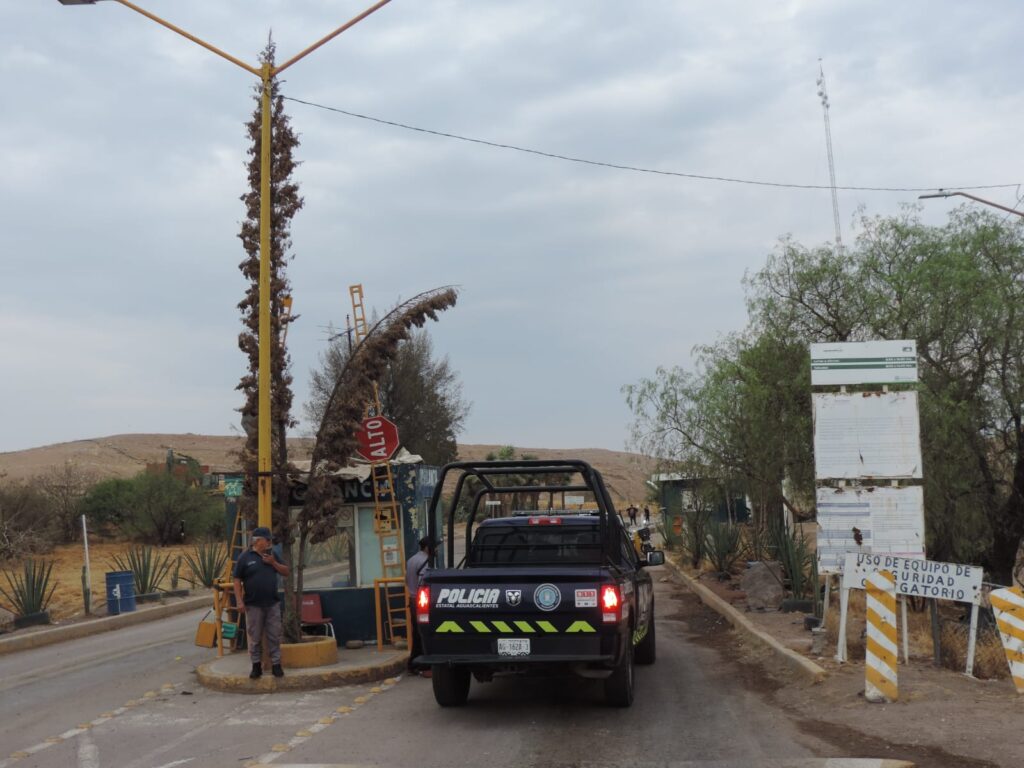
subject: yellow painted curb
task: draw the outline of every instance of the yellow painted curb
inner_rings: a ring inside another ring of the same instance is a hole
[[[683,571],[676,563],[666,559],[666,563],[683,581],[686,586],[707,606],[721,615],[736,629],[742,632],[751,639],[771,652],[788,667],[812,683],[822,682],[827,676],[826,670],[800,654],[786,647],[769,634],[758,628],[740,612],[708,588],[702,585]]]
[[[310,640],[299,643],[281,643],[281,656],[282,666],[286,669],[296,669],[328,666],[338,663],[338,647],[334,638],[329,636],[322,639]]]

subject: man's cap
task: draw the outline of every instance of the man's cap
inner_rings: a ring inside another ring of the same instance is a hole
[[[251,534],[253,538],[263,538],[269,540],[272,538],[271,533],[269,528],[261,526],[254,529]]]

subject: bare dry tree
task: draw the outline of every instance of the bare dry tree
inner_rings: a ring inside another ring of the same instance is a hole
[[[295,641],[300,637],[300,613],[295,596],[302,595],[305,554],[309,544],[325,540],[337,533],[336,526],[341,504],[337,485],[332,481],[331,472],[348,464],[357,446],[357,434],[372,396],[374,384],[380,381],[402,342],[409,338],[412,329],[423,327],[428,319],[437,321],[439,313],[455,305],[458,296],[455,288],[448,286],[424,292],[400,304],[378,321],[354,349],[336,380],[325,407],[311,456],[307,493],[301,510],[289,532],[298,539],[298,548],[291,578],[286,579],[285,600],[285,634]]]

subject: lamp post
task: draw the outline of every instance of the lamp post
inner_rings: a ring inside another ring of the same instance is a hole
[[[1024,212],[998,204],[992,201],[987,200],[968,193],[957,191],[950,192],[941,190],[937,193],[921,195],[917,199],[948,198],[954,196],[960,196],[1004,211],[1019,216],[1024,217]]]
[[[262,82],[261,112],[260,193],[260,251],[258,297],[258,461],[257,466],[258,488],[258,525],[268,527],[272,526],[271,418],[270,389],[271,368],[270,266],[270,240],[271,90],[273,78],[309,54],[390,2],[390,0],[381,0],[277,67],[265,62],[259,67],[252,66],[127,0],[113,0],[195,43],[260,78]],[[93,5],[100,0],[58,0],[62,5]]]

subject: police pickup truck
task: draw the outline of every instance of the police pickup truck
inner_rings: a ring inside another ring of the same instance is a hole
[[[655,550],[639,558],[620,516],[615,512],[601,475],[584,461],[524,461],[458,462],[443,468],[432,499],[429,517],[431,537],[437,542],[443,488],[455,488],[446,516],[446,562],[456,567],[426,569],[417,588],[415,621],[425,652],[414,661],[431,667],[434,697],[440,706],[457,706],[466,703],[472,679],[488,683],[496,675],[521,674],[549,675],[566,673],[603,680],[605,699],[614,706],[629,707],[634,698],[634,664],[653,664],[656,653],[652,579],[645,567],[664,563],[664,553]],[[467,515],[463,554],[456,560],[456,518]]]

